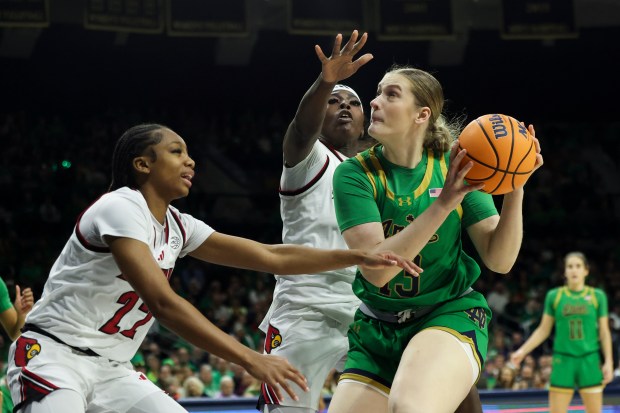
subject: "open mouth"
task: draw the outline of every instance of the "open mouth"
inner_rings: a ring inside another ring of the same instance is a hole
[[[184,174],[180,177],[187,183],[190,188],[192,186],[192,182],[193,176],[192,174]]]
[[[348,110],[344,110],[339,113],[338,120],[342,122],[351,122],[352,120],[352,115]]]

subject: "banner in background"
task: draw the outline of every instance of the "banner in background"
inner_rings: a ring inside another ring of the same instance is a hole
[[[380,0],[375,2],[376,6],[376,14],[378,29],[377,39],[382,40],[423,40],[446,39],[453,37],[453,27],[452,0]]]
[[[84,27],[88,29],[132,32],[157,34],[162,33],[164,28],[163,17],[162,0],[86,0],[84,19]]]
[[[332,35],[341,32],[346,39],[352,31],[356,29],[361,32],[365,31],[363,7],[363,0],[287,0],[287,26],[289,34]]]
[[[48,0],[0,0],[0,27],[48,27],[50,22],[49,15],[49,5]]]
[[[186,0],[167,0],[167,33],[172,36],[245,36],[249,34],[248,23],[247,0],[206,1]]]
[[[562,38],[574,38],[579,36],[575,21],[575,11],[574,0],[502,0],[502,21],[501,36],[505,39],[539,39]]]

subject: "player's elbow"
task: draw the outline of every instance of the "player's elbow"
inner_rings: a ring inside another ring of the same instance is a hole
[[[150,298],[147,303],[146,299],[145,302],[151,314],[157,319],[162,322],[174,315],[176,311],[175,298],[181,298],[174,294],[174,296],[164,295]]]
[[[495,266],[492,268],[490,268],[491,270],[492,271],[499,274],[508,275],[510,272],[513,266],[512,264],[508,266]]]
[[[509,274],[513,267],[516,260],[508,259],[504,257],[498,257],[496,258],[492,257],[488,257],[483,260],[486,267],[493,272],[500,274],[505,274],[503,275]]]

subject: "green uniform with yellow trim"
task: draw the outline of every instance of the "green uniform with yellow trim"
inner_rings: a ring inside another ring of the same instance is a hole
[[[0,313],[8,310],[13,307],[7,287],[4,281],[0,277]],[[7,413],[13,411],[13,405],[11,397],[10,392],[7,387],[3,381],[0,385],[0,390],[2,393],[2,405],[1,409],[2,413]],[[7,343],[6,349],[2,349],[2,356],[4,361],[7,362],[8,346],[11,343]],[[1,375],[5,372],[0,372]]]
[[[1,313],[11,308],[13,305],[11,301],[7,286],[6,285],[4,281],[0,277],[0,313]]]
[[[599,318],[608,316],[608,306],[606,294],[600,289],[587,286],[582,290],[577,292],[564,287],[554,288],[547,293],[545,301],[545,313],[555,319],[555,337],[554,335],[552,373],[550,379],[550,391],[571,392],[576,387],[582,390],[598,391],[602,390],[602,377],[598,324]]]
[[[471,345],[481,367],[486,355],[488,336],[487,325],[491,312],[483,295],[474,291],[463,295],[480,275],[480,269],[476,262],[462,250],[461,230],[498,213],[490,195],[476,191],[466,195],[461,205],[450,214],[414,260],[425,271],[417,278],[403,271],[381,288],[373,286],[358,272],[352,287],[355,293],[369,308],[382,312],[397,313],[409,310],[415,311],[434,306],[431,312],[419,318],[412,317],[403,322],[391,323],[374,318],[358,311],[349,331],[350,348],[346,365],[341,379],[351,379],[368,383],[388,393],[403,351],[412,337],[422,329],[437,328],[451,333],[460,340]],[[393,164],[383,156],[380,144],[340,164],[334,175],[334,199],[337,217],[341,232],[363,223],[382,222],[385,238],[398,233],[424,212],[437,198],[444,184],[449,162],[449,153],[435,155],[432,151],[425,151],[419,164],[412,169]]]

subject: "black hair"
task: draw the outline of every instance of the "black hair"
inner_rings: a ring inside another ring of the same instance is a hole
[[[162,129],[167,129],[167,127],[160,124],[139,124],[128,129],[118,140],[114,149],[112,161],[112,180],[109,189],[111,191],[127,186],[133,188],[137,187],[136,176],[133,170],[132,162],[134,158],[144,155],[145,151],[150,147],[159,143],[163,139]],[[152,151],[151,157],[156,161],[156,153]]]

